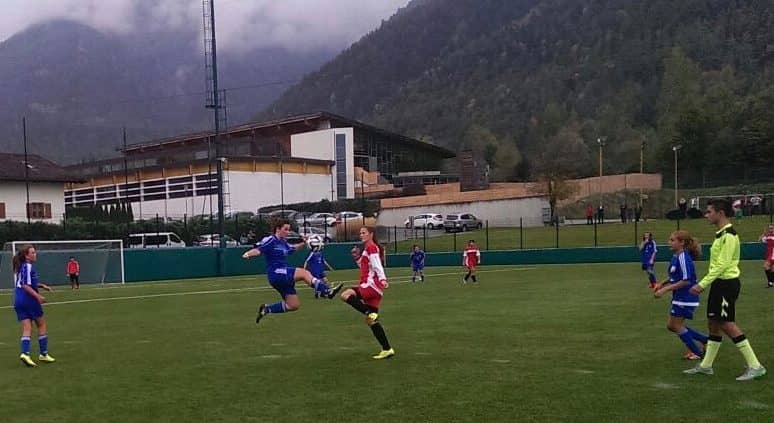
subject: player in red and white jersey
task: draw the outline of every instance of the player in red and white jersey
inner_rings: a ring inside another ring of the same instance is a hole
[[[769,225],[759,239],[766,244],[766,250],[764,258],[764,269],[767,279],[769,288],[774,287],[774,225]]]
[[[467,272],[463,279],[462,283],[466,284],[471,277],[474,283],[477,283],[476,273],[476,266],[481,263],[481,256],[480,251],[476,244],[475,240],[472,239],[468,241],[468,245],[463,253],[463,266],[467,268]]]
[[[381,359],[389,358],[395,355],[395,351],[390,345],[384,330],[379,320],[379,308],[384,292],[389,286],[382,263],[384,262],[384,248],[376,241],[373,227],[362,227],[359,234],[364,249],[356,247],[352,249],[352,254],[360,269],[360,281],[359,285],[346,289],[341,295],[341,299],[362,314],[366,315],[366,323],[372,331],[374,336],[379,342],[383,350],[372,358]]]

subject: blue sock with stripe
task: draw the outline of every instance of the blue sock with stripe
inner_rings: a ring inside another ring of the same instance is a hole
[[[47,335],[43,335],[38,337],[40,354],[43,355],[47,355],[48,351],[48,337]]]
[[[21,339],[21,353],[28,355],[30,354],[30,336],[22,336]]]
[[[657,279],[655,275],[655,273],[648,272],[648,276],[649,282],[653,284],[657,283]]]
[[[317,278],[313,278],[312,281],[312,286],[317,293],[321,294],[325,294],[329,291],[329,287],[325,283],[324,281]]]
[[[694,339],[688,330],[684,328],[682,332],[678,336],[681,340],[688,348],[690,351],[699,356],[703,356],[703,352],[701,349],[694,341]]]
[[[286,310],[286,306],[284,301],[283,301],[268,305],[266,308],[266,312],[269,313],[275,314],[280,313],[284,313]]]
[[[703,334],[700,332],[696,331],[689,327],[686,327],[687,332],[690,334],[693,339],[705,344],[708,342],[708,336]]]

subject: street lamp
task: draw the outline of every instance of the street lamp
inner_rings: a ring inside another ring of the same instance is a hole
[[[606,137],[600,137],[596,139],[599,146],[599,185],[600,203],[600,207],[603,207],[602,179],[603,173],[603,148],[605,144]]]
[[[675,206],[679,206],[678,199],[678,152],[683,146],[679,144],[672,147],[674,154],[674,201]]]
[[[645,144],[645,140],[643,139],[641,140],[640,157],[640,171],[641,179],[644,172],[644,158]],[[642,208],[643,194],[643,184],[641,181],[640,185],[639,194],[639,199],[638,204],[640,208]]]

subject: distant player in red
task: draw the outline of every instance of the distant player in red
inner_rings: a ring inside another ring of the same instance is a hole
[[[760,238],[761,242],[766,243],[766,250],[764,258],[764,269],[767,279],[769,288],[774,287],[774,225],[769,225]]]
[[[362,314],[366,315],[366,323],[372,331],[374,336],[380,343],[382,350],[372,358],[381,359],[389,358],[395,355],[395,351],[390,345],[384,330],[379,321],[379,308],[384,292],[389,286],[382,264],[385,258],[383,246],[379,245],[374,235],[374,229],[370,227],[361,227],[359,234],[360,238],[363,243],[363,250],[355,246],[352,250],[352,256],[359,265],[360,273],[359,285],[344,290],[341,295],[341,299]]]
[[[74,257],[70,257],[67,266],[67,274],[69,277],[71,285],[71,289],[79,289],[79,282],[80,266],[78,261]]]
[[[463,266],[467,268],[467,272],[463,279],[462,283],[466,284],[468,280],[472,278],[473,283],[477,283],[476,268],[481,262],[481,256],[480,251],[476,244],[475,240],[470,239],[463,255]]]

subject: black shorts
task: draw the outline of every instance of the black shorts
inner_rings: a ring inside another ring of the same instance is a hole
[[[735,304],[740,292],[740,281],[737,277],[733,279],[717,279],[712,283],[709,294],[707,308],[707,316],[708,320],[731,322],[735,322]]]
[[[72,283],[79,283],[79,276],[75,274],[70,274],[69,276],[71,284]]]

